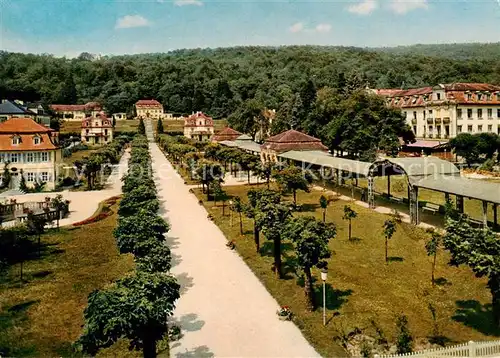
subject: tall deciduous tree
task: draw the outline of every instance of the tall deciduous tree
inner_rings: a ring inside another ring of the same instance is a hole
[[[463,157],[469,166],[474,163],[478,162],[480,154],[478,147],[478,137],[470,133],[459,133],[456,137],[451,139],[450,142],[451,147],[452,147],[457,155]]]
[[[299,266],[301,267],[305,274],[304,290],[307,301],[307,308],[312,311],[315,307],[314,294],[312,282],[312,278],[311,269],[319,264],[324,259],[330,257],[330,251],[328,247],[329,240],[334,238],[336,234],[336,229],[333,223],[326,224],[318,221],[313,216],[302,216],[290,220],[286,227],[285,233],[285,237],[291,240],[295,245],[295,250]]]
[[[283,231],[286,226],[287,222],[291,215],[290,209],[286,206],[279,203],[267,202],[261,202],[258,206],[258,211],[256,217],[256,221],[267,239],[273,241],[274,271],[277,277],[282,279],[281,260],[281,244],[283,235]]]
[[[450,252],[451,256],[450,264],[455,266],[466,265],[470,267],[477,277],[486,277],[488,281],[488,286],[492,296],[492,306],[493,318],[496,326],[500,328],[500,241],[494,232],[487,228],[481,229],[471,227],[465,216],[461,216],[456,220],[448,215],[445,226],[446,232],[443,239],[444,246]]]
[[[217,181],[222,182],[224,175],[223,168],[218,163],[209,161],[200,161],[196,170],[196,174],[198,179],[204,188],[206,186],[207,200],[210,200],[210,186],[213,182]]]
[[[305,171],[297,167],[293,166],[290,166],[274,173],[273,176],[278,184],[281,186],[282,190],[293,193],[293,198],[294,206],[298,205],[297,204],[297,191],[300,190],[307,192],[309,192],[309,185],[311,184],[312,180],[311,176]]]
[[[116,285],[101,291],[95,291],[90,294],[88,300],[88,306],[84,312],[85,325],[83,334],[77,342],[84,352],[93,356],[101,349],[110,346],[122,337],[130,340],[130,349],[141,350],[145,358],[156,358],[156,345],[158,341],[164,338],[168,331],[167,321],[175,307],[175,303],[179,296],[179,285],[174,277],[163,274],[153,274],[140,271],[134,276],[119,280]]]

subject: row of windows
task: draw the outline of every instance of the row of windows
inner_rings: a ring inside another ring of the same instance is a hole
[[[493,113],[494,115],[493,109],[490,108],[486,110],[486,117],[489,118],[493,118]],[[479,119],[483,118],[483,114],[485,113],[482,108],[478,108],[477,111],[477,116]],[[467,118],[472,118],[473,116],[473,109],[467,109]],[[457,109],[457,116],[459,119],[463,117],[463,110],[461,109]],[[500,109],[496,109],[496,114],[497,118],[500,118]]]
[[[25,172],[23,174],[27,182],[32,183],[36,181],[38,181],[47,182],[51,180],[51,176],[49,172],[38,172],[40,173],[34,172]]]
[[[7,163],[5,162],[16,163],[33,163],[50,162],[50,152],[35,152],[19,153],[13,152],[15,153],[0,153],[0,162]]]
[[[478,125],[477,127],[477,131],[476,132],[480,133],[484,131],[485,128],[486,130],[486,132],[490,132],[490,133],[494,132],[493,125],[487,125],[487,127],[482,125]],[[457,127],[457,134],[462,133],[463,133],[464,129],[465,126],[459,125]],[[470,133],[474,132],[474,126],[472,125],[467,125],[467,132]],[[500,136],[500,127],[498,127],[497,132]]]

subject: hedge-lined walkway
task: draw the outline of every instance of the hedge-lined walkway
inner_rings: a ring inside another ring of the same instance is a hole
[[[223,357],[317,357],[318,355],[305,339],[299,330],[293,323],[280,321],[276,314],[278,304],[237,254],[226,247],[226,239],[220,230],[207,217],[207,213],[183,182],[155,143],[150,143],[150,148],[159,199],[162,205],[160,211],[172,226],[167,238],[173,254],[172,272],[178,279],[181,286],[181,297],[177,304],[175,319],[183,330],[184,337],[178,342],[171,342],[171,357],[206,357],[210,356]]]

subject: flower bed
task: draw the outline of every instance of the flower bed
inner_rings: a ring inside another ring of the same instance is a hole
[[[287,306],[282,306],[277,312],[277,314],[280,320],[291,320],[292,318],[292,313],[289,307]]]

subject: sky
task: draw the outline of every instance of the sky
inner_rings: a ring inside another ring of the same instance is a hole
[[[246,45],[278,46],[283,45],[333,45],[371,47],[407,45],[419,43],[433,44],[438,43],[500,42],[500,0],[291,0],[66,0],[0,0],[0,49],[15,52],[50,53],[59,56],[73,57],[83,52],[105,55],[162,52],[183,48],[210,48]]]

